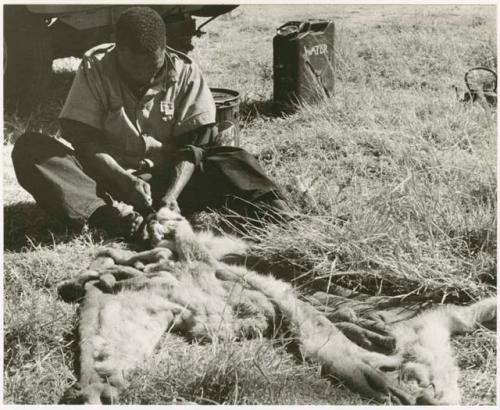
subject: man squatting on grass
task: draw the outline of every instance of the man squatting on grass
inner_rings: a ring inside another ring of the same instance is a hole
[[[143,216],[164,206],[181,210],[185,216],[207,207],[215,208],[225,206],[241,213],[256,209],[251,204],[263,204],[277,211],[289,210],[277,187],[266,175],[253,156],[239,148],[217,146],[217,129],[215,125],[215,103],[198,67],[185,55],[166,46],[165,26],[160,15],[148,7],[133,7],[121,13],[116,28],[116,44],[99,45],[85,53],[59,118],[63,137],[73,145],[74,151],[52,138],[36,133],[26,133],[16,142],[12,155],[15,171],[19,182],[48,213],[73,225],[88,224],[131,239],[138,236]],[[105,193],[134,207],[135,212],[125,212],[105,201]]]

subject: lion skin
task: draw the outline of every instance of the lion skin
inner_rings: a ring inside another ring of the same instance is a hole
[[[321,363],[326,371],[365,396],[383,400],[389,396],[403,404],[458,404],[460,399],[458,387],[458,372],[448,342],[453,333],[473,330],[479,323],[496,318],[496,299],[490,298],[467,307],[449,306],[425,312],[410,319],[386,326],[389,338],[356,325],[354,316],[347,315],[352,323],[335,324],[311,304],[300,299],[291,285],[273,277],[255,272],[243,266],[224,263],[220,260],[226,253],[245,253],[246,243],[230,236],[216,237],[209,233],[195,233],[186,219],[171,210],[161,209],[149,230],[155,233],[155,248],[138,253],[120,249],[104,249],[99,252],[95,262],[79,276],[62,284],[58,290],[66,301],[82,299],[79,327],[80,347],[80,381],[66,393],[67,401],[93,404],[117,402],[120,389],[124,387],[127,373],[151,355],[165,331],[178,331],[196,340],[235,339],[268,334],[278,314],[286,319],[301,348],[303,356]],[[369,343],[391,339],[394,352],[387,354],[369,350],[361,342]],[[394,378],[417,381],[417,391],[411,394],[400,387]]]

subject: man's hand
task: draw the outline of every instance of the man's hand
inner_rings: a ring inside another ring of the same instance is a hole
[[[180,214],[181,212],[178,204],[176,198],[175,198],[171,196],[168,196],[161,199],[161,208],[165,207],[171,210]]]
[[[129,200],[129,204],[133,206],[136,211],[140,213],[143,213],[148,210],[152,206],[152,202],[151,189],[149,183],[143,180],[132,175],[130,175],[125,188],[126,192],[125,193]]]

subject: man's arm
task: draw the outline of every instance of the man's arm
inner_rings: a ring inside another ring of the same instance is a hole
[[[84,167],[89,170],[92,174],[97,175],[108,184],[116,186],[121,194],[128,199],[128,203],[134,207],[139,212],[147,210],[151,205],[151,194],[149,184],[134,176],[125,170],[110,154],[106,146],[103,142],[103,137],[101,131],[90,126],[77,121],[61,118],[60,123],[63,137],[69,141],[73,146],[79,159]]]
[[[200,159],[199,157],[201,149],[195,152],[198,147],[209,144],[213,130],[213,125],[202,126],[196,129],[178,137],[178,140],[183,142],[184,146],[176,146],[180,151],[180,155],[178,155],[172,160],[173,172],[173,178],[170,185],[162,197],[161,206],[167,206],[172,209],[178,210],[177,199],[191,178]],[[182,150],[187,145],[193,146],[191,150]]]
[[[174,165],[173,170],[173,179],[170,185],[167,189],[165,193],[162,197],[160,205],[161,207],[166,206],[173,210],[180,211],[177,202],[178,197],[182,192],[185,187],[190,180],[194,172],[195,168],[195,164],[189,161],[181,161]]]
[[[177,199],[191,178],[197,165],[201,162],[204,151],[202,147],[211,143],[212,130],[216,121],[216,109],[212,94],[197,65],[193,61],[185,62],[179,80],[180,93],[175,106],[175,126],[173,130],[175,149],[171,151],[178,153],[169,162],[174,172],[174,177],[162,198],[165,205],[172,204],[171,208],[177,208]]]

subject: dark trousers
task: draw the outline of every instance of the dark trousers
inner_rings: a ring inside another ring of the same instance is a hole
[[[85,223],[96,209],[105,204],[103,197],[108,192],[113,198],[128,203],[123,193],[116,192],[115,187],[101,175],[94,175],[81,164],[73,150],[55,139],[45,135],[36,133],[26,133],[17,140],[12,153],[12,158],[16,175],[20,185],[32,195],[41,208],[53,216],[70,224],[80,226]],[[192,158],[196,165],[194,175],[178,199],[182,213],[188,216],[194,212],[207,208],[229,207],[240,214],[253,204],[281,198],[278,188],[267,176],[254,157],[240,148],[228,147],[213,147],[203,149],[192,147],[195,152],[186,149],[185,155]],[[154,169],[149,172],[135,174],[151,183],[154,204],[158,202],[167,189],[171,176],[167,170],[158,171]]]

